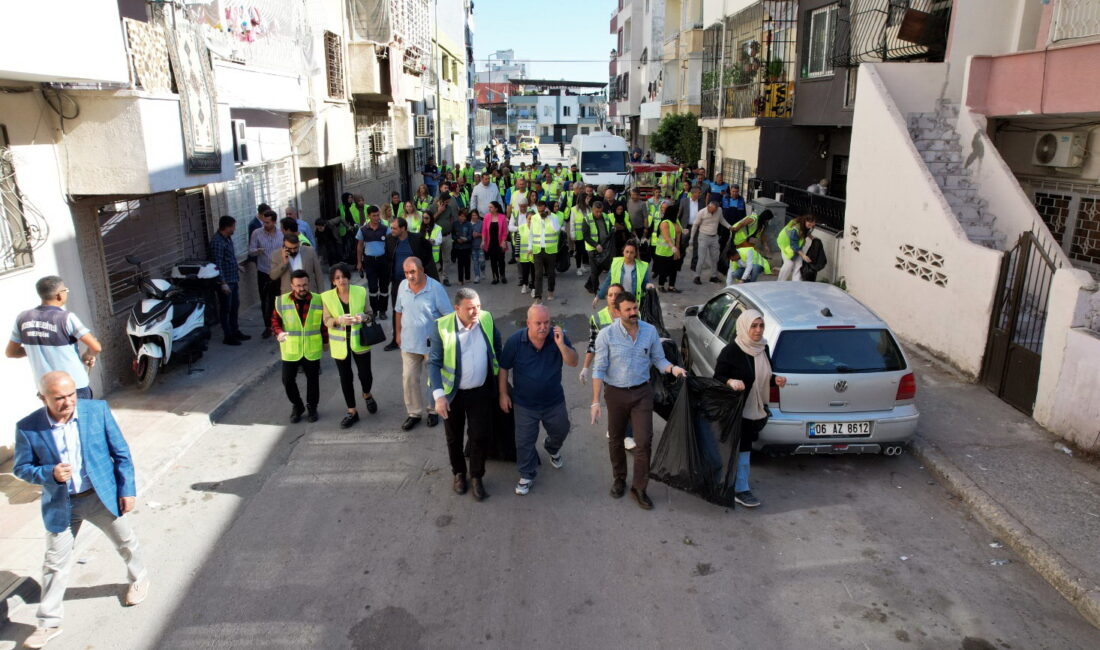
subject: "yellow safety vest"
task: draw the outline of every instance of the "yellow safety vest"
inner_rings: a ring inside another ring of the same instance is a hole
[[[771,268],[769,259],[751,246],[737,248],[741,258],[741,264],[747,267],[758,264],[762,267],[765,274],[771,275]]]
[[[643,297],[643,286],[644,277],[648,268],[648,264],[636,258],[635,263],[635,289],[634,294],[639,303]],[[612,260],[610,272],[610,284],[621,283],[623,274],[624,264],[624,257],[617,257]]]
[[[434,225],[432,232],[428,235],[428,239],[432,241],[433,260],[439,265],[441,258],[441,252],[442,230],[440,225]],[[440,238],[439,242],[434,241],[436,237]]]
[[[590,324],[595,327],[601,330],[610,325],[613,321],[608,308],[606,306],[590,317]]]
[[[411,232],[419,234],[421,230],[423,221],[422,217],[417,216],[413,217],[407,217],[406,219],[408,227],[409,232]]]
[[[344,326],[336,327],[328,330],[330,356],[334,359],[342,360],[346,358],[348,349],[347,337],[350,328],[351,348],[353,353],[358,354],[369,351],[370,347],[360,343],[360,338],[361,323],[354,323],[350,327]],[[366,312],[367,288],[356,285],[349,285],[349,314],[361,314]],[[322,304],[332,317],[339,317],[345,315],[344,309],[335,288],[320,294]]]
[[[309,312],[304,324],[300,319],[293,299],[290,292],[278,296],[276,308],[282,321],[283,329],[288,335],[285,341],[279,344],[283,361],[294,362],[305,358],[312,361],[321,359],[323,343],[321,331],[322,325],[322,304],[320,295],[312,292]]]
[[[797,219],[792,219],[781,231],[777,238],[777,244],[782,252],[783,258],[789,260],[794,259],[795,253],[792,247],[789,234],[792,229],[798,234],[799,231]],[[796,239],[800,249],[803,241],[800,235]]]
[[[734,234],[734,246],[738,247],[751,236],[759,234],[755,230],[751,230],[758,224],[758,215],[755,213],[748,216],[748,223]]]
[[[662,219],[656,229],[657,238],[655,242],[655,247],[654,252],[656,256],[665,257],[672,257],[674,253],[673,246],[669,245],[664,239],[660,237],[660,223],[669,223],[669,236],[673,243],[677,246],[682,234],[682,228],[680,224],[669,219]]]
[[[531,262],[533,258],[533,251],[530,239],[530,229],[527,223],[525,222],[519,226],[517,234],[519,241],[518,261],[522,263]]]
[[[438,331],[440,335],[443,348],[443,362],[441,370],[442,389],[449,399],[457,389],[456,375],[457,363],[457,314],[451,313],[436,320]],[[481,311],[479,317],[479,323],[487,339],[487,352],[491,364],[493,377],[497,375],[499,371],[498,361],[493,348],[494,334],[494,323],[491,314],[486,311]]]
[[[341,238],[345,236],[347,232],[346,221],[346,214],[345,207],[342,203],[338,206],[338,210],[340,217],[338,233]],[[348,206],[354,222],[357,226],[361,224],[362,216],[356,204],[351,204]]]
[[[556,254],[558,250],[558,230],[554,228],[553,220],[545,218],[537,214],[532,217],[531,226],[531,249],[532,255],[538,254],[542,252],[549,254]]]
[[[421,199],[419,198],[415,199],[415,205],[418,210],[423,211],[427,210],[431,204],[432,200],[429,196],[429,198]]]
[[[570,220],[572,225],[574,240],[580,242],[583,238],[583,229],[586,216],[579,208],[574,206],[570,210]]]
[[[591,237],[598,242],[599,238],[599,233],[595,217],[590,211],[583,219],[588,225]],[[609,232],[614,228],[614,214],[603,213],[601,216],[605,223]],[[586,250],[590,252],[596,250],[594,246],[585,241]]]

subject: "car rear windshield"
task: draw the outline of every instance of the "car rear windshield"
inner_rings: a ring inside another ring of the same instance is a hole
[[[581,160],[580,171],[586,173],[625,172],[626,170],[627,153],[624,151],[591,151],[582,153]]]
[[[772,364],[774,373],[809,374],[860,373],[895,371],[905,369],[905,360],[892,335],[886,329],[821,329],[817,330],[792,330],[781,333],[772,356]]]

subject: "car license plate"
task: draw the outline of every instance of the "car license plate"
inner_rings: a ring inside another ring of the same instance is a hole
[[[871,434],[871,423],[868,421],[856,421],[854,422],[814,422],[808,423],[808,437],[867,436]]]

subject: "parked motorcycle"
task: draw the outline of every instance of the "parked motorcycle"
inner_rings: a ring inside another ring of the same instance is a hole
[[[221,281],[219,271],[214,263],[205,261],[182,261],[173,267],[170,280],[148,278],[142,269],[142,260],[132,256],[126,256],[126,261],[136,267],[134,280],[139,292],[144,298],[135,304],[127,321],[127,334],[134,356],[132,367],[137,377],[139,390],[148,390],[154,383],[162,367],[174,358],[185,358],[189,365],[200,358],[210,337],[210,327],[213,316],[212,298]]]

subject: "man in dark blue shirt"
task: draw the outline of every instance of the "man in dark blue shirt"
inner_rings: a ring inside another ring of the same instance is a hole
[[[561,327],[552,326],[549,310],[543,305],[534,305],[527,311],[527,328],[514,333],[504,345],[499,359],[500,407],[506,412],[515,406],[515,434],[519,480],[515,488],[516,495],[524,495],[528,493],[537,473],[538,455],[536,448],[540,423],[547,433],[544,445],[553,467],[561,468],[563,464],[561,449],[570,428],[562,382],[562,362],[572,367],[578,366],[578,355]],[[514,391],[510,399],[508,392],[508,370],[513,370]]]
[[[211,258],[220,271],[222,281],[219,306],[219,315],[224,336],[223,344],[236,346],[252,337],[241,332],[238,325],[239,300],[239,264],[236,254],[233,238],[236,221],[232,216],[221,216],[218,231],[211,241]]]

